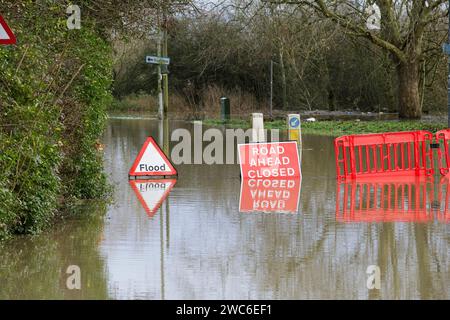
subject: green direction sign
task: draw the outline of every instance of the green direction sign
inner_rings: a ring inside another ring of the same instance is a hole
[[[153,64],[165,65],[169,65],[170,63],[170,58],[164,57],[150,56],[146,56],[146,63]]]

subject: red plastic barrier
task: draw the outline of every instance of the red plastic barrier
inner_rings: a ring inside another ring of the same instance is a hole
[[[417,177],[412,175],[397,177],[394,179],[386,177],[382,178],[376,178],[360,179],[349,182],[337,182],[336,207],[336,220],[340,222],[426,222],[434,220],[433,201],[434,197],[433,184],[433,177]]]
[[[439,145],[438,153],[439,169],[441,174],[443,175],[447,175],[450,171],[450,156],[449,151],[450,133],[450,129],[446,129],[444,130],[438,131],[436,134],[436,141]]]
[[[418,176],[422,175],[429,176],[434,173],[433,164],[432,151],[430,145],[433,139],[432,133],[425,131],[414,131],[410,132],[403,132],[376,134],[352,135],[340,137],[335,140],[335,153],[337,178],[340,180],[353,179],[360,177],[374,177],[390,175],[411,175]]]

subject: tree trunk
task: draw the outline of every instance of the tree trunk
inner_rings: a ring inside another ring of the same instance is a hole
[[[419,73],[419,64],[417,61],[400,62],[397,67],[398,83],[398,109],[400,118],[413,119],[420,119],[422,114],[419,90],[419,82],[420,78]]]

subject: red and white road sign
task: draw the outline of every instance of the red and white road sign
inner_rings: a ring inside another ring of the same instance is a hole
[[[0,16],[0,45],[9,45],[16,44],[16,38],[11,30],[1,15]]]
[[[244,144],[240,144],[238,148],[242,179],[268,179],[272,178],[281,179],[287,179],[298,178],[301,176],[298,150],[296,141],[290,141],[286,142],[256,143]]]
[[[241,182],[241,186],[239,210],[241,212],[266,212],[289,213],[297,213],[299,204],[301,184],[301,176],[300,178],[288,179],[243,179]]]
[[[139,201],[149,217],[153,217],[156,213],[171,191],[176,183],[176,179],[165,179],[155,180],[130,180],[129,182]]]
[[[148,137],[143,146],[140,152],[134,162],[129,172],[129,176],[172,176],[177,175],[177,172],[167,157],[152,137]]]

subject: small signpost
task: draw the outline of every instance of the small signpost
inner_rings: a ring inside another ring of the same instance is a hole
[[[160,180],[133,180],[129,181],[131,187],[135,193],[139,201],[149,217],[153,217],[156,213],[171,191],[176,183],[176,179],[164,179]]]
[[[176,176],[177,172],[167,157],[152,137],[148,137],[143,146],[140,152],[134,162],[129,172],[129,176]]]
[[[6,22],[0,14],[0,45],[11,45],[16,44],[16,38],[9,26],[8,26]]]
[[[170,63],[170,58],[165,57],[151,56],[146,56],[146,63],[150,64],[163,65],[169,65]]]
[[[301,174],[300,169],[300,163],[298,149],[296,141],[290,141],[286,142],[256,143],[238,145],[238,149],[241,172],[242,179],[269,178],[284,179],[300,178]]]
[[[301,126],[300,115],[298,114],[289,114],[288,117],[288,140],[293,141],[297,141],[297,142],[301,143]]]

